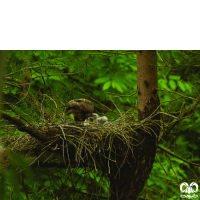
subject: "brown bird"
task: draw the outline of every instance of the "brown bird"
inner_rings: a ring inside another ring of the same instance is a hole
[[[79,121],[84,121],[88,119],[88,118],[93,116],[94,106],[91,101],[90,101],[86,99],[77,99],[69,101],[69,104],[66,109],[65,114],[67,115],[72,114],[74,115],[74,119],[77,123],[77,121],[81,122]]]

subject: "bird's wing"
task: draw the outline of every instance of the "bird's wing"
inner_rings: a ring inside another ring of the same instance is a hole
[[[93,102],[88,101],[90,100],[84,99],[77,99],[75,100],[71,100],[69,103],[70,108],[72,108],[77,109],[84,112],[93,113],[94,109],[94,107],[92,103]]]
[[[76,112],[76,109],[68,107],[67,106],[65,113],[67,115],[71,114]]]

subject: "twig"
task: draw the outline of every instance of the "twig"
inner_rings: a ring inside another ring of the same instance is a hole
[[[195,163],[187,160],[177,155],[170,151],[165,149],[158,145],[157,147],[161,150],[179,159],[187,163],[200,167],[200,164]]]
[[[53,68],[62,67],[71,67],[69,66],[55,65],[43,65],[41,66],[29,67],[25,68],[28,70],[29,69],[34,69],[48,67],[55,67]],[[23,69],[16,71],[12,73],[8,74],[3,77],[6,77],[12,75],[19,72],[24,71],[24,67]]]
[[[123,97],[130,97],[136,94],[137,94],[138,90],[137,92],[135,92],[129,95],[120,95],[112,97],[109,99],[107,100],[110,100],[114,98]]]
[[[158,158],[156,154],[156,158],[159,163],[163,169],[167,176],[168,176],[168,174],[165,169],[164,167]]]
[[[161,62],[165,64],[165,66],[169,67],[165,62],[157,51],[156,52],[156,53],[161,61]]]
[[[173,93],[183,97],[186,98],[191,99],[197,101],[199,101],[199,99],[197,99],[183,95],[179,93],[172,91],[170,91],[162,89],[156,89],[159,91],[164,91],[169,93]]]
[[[20,178],[23,190],[25,194],[27,200],[29,200],[28,194],[27,190],[25,186],[24,179],[22,172],[21,170],[20,172]]]
[[[102,106],[108,109],[109,111],[117,113],[117,112],[114,111],[106,106],[95,99],[91,97],[79,87],[77,83],[75,81],[75,83],[80,90],[88,97],[96,102]]]
[[[74,73],[62,73],[52,74],[48,75],[50,74],[46,75],[42,75],[31,78],[34,79],[44,77],[58,76],[72,75],[74,75],[79,73],[81,72],[78,72]]]
[[[184,118],[191,114],[191,113],[195,112],[195,110],[200,100],[200,94],[197,99],[196,98],[194,103],[193,101],[193,103],[188,109],[182,108],[182,110],[178,116],[169,124],[165,131],[167,135],[168,134],[169,134],[173,127],[180,121]]]
[[[57,105],[55,101],[53,100],[55,99],[53,99],[49,96],[46,94],[42,94],[47,97],[52,101],[54,102],[54,103],[57,110]]]

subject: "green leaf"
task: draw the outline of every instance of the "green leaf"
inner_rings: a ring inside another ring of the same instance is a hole
[[[134,82],[132,81],[137,81],[137,76],[134,74],[127,74],[126,76],[126,80],[130,80],[132,84]]]
[[[178,84],[181,90],[185,92],[186,88],[185,89],[185,85],[182,81],[178,81]]]
[[[193,148],[194,150],[198,150],[199,147],[195,144],[190,144],[189,146]]]
[[[50,181],[49,180],[45,182],[45,184],[47,187],[50,186]]]
[[[121,92],[122,94],[123,92],[123,90],[120,85],[116,82],[116,86],[117,90]]]
[[[105,90],[109,89],[109,88],[111,85],[111,81],[106,82],[103,86],[103,90]]]
[[[37,50],[35,52],[34,50],[34,54],[37,56],[40,56],[42,52],[41,50]]]
[[[121,89],[122,88],[125,90],[127,90],[127,88],[124,83],[120,82]]]
[[[113,64],[115,62],[116,58],[113,56],[114,57],[110,57],[110,62]]]
[[[114,79],[112,82],[112,87],[115,88],[116,88],[116,81]]]
[[[170,58],[170,53],[168,52],[164,52],[166,53],[159,53],[159,54],[162,59],[162,60],[166,60]]]
[[[187,90],[191,93],[192,91],[191,85],[189,83],[185,83],[185,86]]]
[[[71,114],[69,115],[72,120],[74,120],[74,116],[75,115]]]
[[[180,51],[177,50],[172,50],[172,52],[171,50],[173,57],[177,57],[175,58],[180,57]]]
[[[32,78],[36,78],[35,77],[43,75],[40,73],[34,73],[33,75],[32,73]]]
[[[164,101],[171,101],[171,97],[170,93],[167,93],[164,99]]]
[[[171,88],[175,90],[176,88],[176,82],[173,80],[169,80],[169,84]]]
[[[162,67],[162,62],[158,61],[157,64],[158,67]]]
[[[60,76],[54,75],[56,76],[50,76],[49,79],[53,80],[60,81],[61,77],[60,79]]]
[[[102,77],[98,79],[94,80],[96,81],[94,82],[98,84],[108,82],[106,81],[110,80],[110,77],[106,76],[107,77]]]
[[[76,54],[75,53],[75,51],[73,50],[68,50],[64,52],[67,54],[72,55]]]
[[[181,77],[177,75],[171,75],[170,74],[169,79],[177,80],[180,80]]]
[[[169,89],[167,86],[167,80],[165,79],[159,79],[158,83],[160,84],[161,88],[165,89]]]
[[[40,58],[43,59],[47,59],[48,57],[49,56],[47,51],[41,51]]]
[[[174,60],[178,63],[176,64],[180,64],[180,60],[179,59],[176,59]]]
[[[16,53],[15,53],[17,58],[20,60],[21,59],[23,59],[24,55],[23,51],[16,51]]]

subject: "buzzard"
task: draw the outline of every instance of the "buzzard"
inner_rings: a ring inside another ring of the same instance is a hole
[[[93,116],[94,106],[91,101],[90,101],[86,99],[77,99],[69,101],[69,105],[66,108],[65,114],[67,115],[72,114],[74,115],[74,119],[77,123],[77,121],[81,122],[82,120],[82,122],[86,120],[86,122],[88,118]]]

